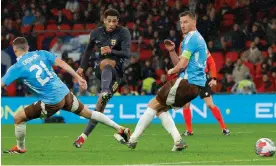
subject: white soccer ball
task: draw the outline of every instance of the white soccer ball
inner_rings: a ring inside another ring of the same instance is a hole
[[[262,138],[260,139],[256,142],[255,151],[257,155],[261,156],[270,157],[274,155],[276,150],[275,144],[274,143],[271,139],[267,138]]]

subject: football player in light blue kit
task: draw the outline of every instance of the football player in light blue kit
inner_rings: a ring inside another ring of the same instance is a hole
[[[145,129],[151,122],[155,115],[159,118],[162,123],[163,127],[170,133],[174,141],[174,145],[171,151],[181,151],[187,147],[187,145],[183,140],[171,116],[168,112],[169,109],[174,108],[178,108],[182,107],[186,104],[197,97],[201,89],[205,86],[206,80],[205,72],[206,62],[206,53],[207,49],[206,44],[204,40],[200,34],[196,30],[195,16],[192,12],[187,11],[180,14],[180,18],[181,28],[185,29],[186,36],[184,40],[183,51],[182,55],[177,60],[177,65],[173,68],[168,71],[168,75],[169,74],[181,73],[179,77],[175,79],[169,81],[158,90],[157,96],[150,101],[147,109],[139,120],[136,126],[135,130],[131,136],[128,143],[127,142],[128,147],[133,149],[136,148],[137,143],[139,138],[142,134]],[[183,73],[183,68],[185,70]]]
[[[15,130],[15,134],[17,141],[17,145],[7,151],[3,151],[6,153],[26,153],[25,145],[26,125],[27,121],[38,118],[45,118],[53,115],[61,109],[71,112],[88,119],[96,120],[109,126],[118,131],[121,139],[129,137],[129,129],[120,126],[103,114],[99,112],[91,111],[85,106],[72,94],[64,83],[57,76],[52,68],[53,65],[57,65],[72,75],[79,83],[81,88],[86,89],[87,85],[86,81],[80,76],[66,63],[48,51],[38,51],[28,52],[29,47],[26,39],[22,37],[17,37],[13,42],[13,49],[17,57],[17,62],[9,68],[7,72],[2,79],[1,83],[1,87],[11,84],[14,81],[18,79],[23,81],[38,97],[38,101],[28,106],[22,111],[17,112],[14,116]]]

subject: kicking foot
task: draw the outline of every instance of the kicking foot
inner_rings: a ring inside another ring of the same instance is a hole
[[[112,96],[112,93],[108,91],[103,91],[101,94],[103,102],[107,102]]]
[[[79,136],[75,142],[72,144],[77,148],[81,148],[85,141],[85,139],[81,136]]]
[[[127,146],[131,149],[135,149],[137,145],[137,142],[130,142],[126,144],[128,145]]]
[[[114,137],[119,143],[124,144],[128,143],[131,133],[129,128],[121,128],[119,132],[114,134]]]
[[[222,130],[222,134],[226,136],[229,136],[230,134],[230,130],[226,128]]]
[[[181,151],[187,148],[188,146],[182,139],[179,141],[173,146],[172,151]]]
[[[26,153],[26,149],[24,149],[22,150],[17,147],[17,145],[16,145],[9,150],[2,151],[4,152],[2,153],[16,154],[21,154]]]
[[[187,130],[181,135],[184,136],[193,136],[193,132],[191,131],[187,131]]]

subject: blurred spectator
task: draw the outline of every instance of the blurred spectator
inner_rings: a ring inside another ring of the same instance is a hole
[[[152,67],[151,65],[151,61],[150,60],[146,60],[145,63],[145,64],[142,68],[142,78],[146,79],[146,78],[150,77],[155,78],[156,76],[155,71]]]
[[[234,65],[231,59],[230,58],[226,58],[225,63],[221,69],[220,69],[219,73],[224,74],[232,74],[234,67]]]
[[[250,45],[250,48],[242,54],[242,57],[241,57],[243,60],[248,59],[249,61],[250,62],[254,64],[255,64],[259,63],[262,59],[262,55],[261,51],[257,48],[255,43],[253,40]]]
[[[224,79],[222,81],[222,87],[221,91],[224,92],[229,92],[227,93],[231,92],[231,90],[235,83],[231,74],[226,74],[226,78],[225,76]]]
[[[139,80],[141,80],[141,76],[142,72],[141,70],[141,66],[139,62],[139,59],[137,57],[133,56],[130,59],[130,63],[128,67],[125,68],[125,75],[127,82],[129,85],[138,86]]]
[[[34,24],[44,24],[46,20],[44,16],[43,16],[39,10],[37,10],[35,14],[35,19]]]
[[[237,83],[240,81],[245,79],[245,77],[243,77],[247,74],[245,73],[249,73],[249,69],[244,65],[241,59],[238,59],[236,64],[233,70],[233,78],[236,84]]]
[[[58,14],[54,19],[58,25],[62,24],[66,24],[70,22],[69,21],[63,14],[61,10],[60,11],[59,9]]]
[[[262,78],[262,80],[261,87],[258,88],[258,92],[263,93],[271,92],[275,91],[275,89],[274,85],[269,79],[268,75],[266,74],[264,74]]]
[[[71,25],[78,24],[82,24],[83,22],[83,20],[81,20],[79,13],[75,13],[74,12],[73,17],[71,21]]]
[[[272,62],[276,62],[276,53],[273,53],[273,51],[272,47],[268,47],[267,51],[268,53],[268,54],[267,58],[272,60]]]
[[[179,47],[180,41],[179,35],[177,35],[175,30],[173,29],[172,28],[169,32],[169,36],[170,37],[166,38],[174,42],[176,46],[177,49],[178,45]]]
[[[249,73],[245,73],[244,78],[244,79],[237,82],[233,87],[231,91],[234,93],[241,94],[252,94],[256,93],[256,88],[254,82],[252,81]]]
[[[260,42],[260,38],[259,37],[255,37],[254,42],[257,48],[261,51],[263,51],[267,49],[267,46]]]
[[[136,24],[134,22],[132,29],[130,29],[130,33],[132,38],[132,40],[138,40],[138,37],[141,36],[141,31],[138,29]]]
[[[269,45],[276,44],[276,19],[274,19],[271,21],[272,22],[268,24],[266,31],[266,38],[269,44]]]
[[[80,7],[78,0],[70,0],[68,1],[67,2],[65,8],[66,9],[72,12],[73,13],[78,12]]]
[[[167,82],[167,76],[164,74],[162,74],[160,78],[160,80],[158,83],[157,81],[152,84],[152,90],[151,88],[152,92],[150,93],[155,94],[156,94],[159,89]]]
[[[210,40],[207,45],[208,47],[208,51],[209,49],[210,53],[217,51],[217,48],[215,48],[214,43],[214,41]]]
[[[25,14],[23,18],[23,22],[22,20],[23,25],[32,25],[35,20],[35,17],[31,14],[29,10],[27,10],[26,9]]]
[[[153,27],[151,26],[147,26],[149,27],[145,30],[144,35],[145,38],[150,38],[148,39],[153,38]]]
[[[47,21],[51,16],[51,14],[49,9],[47,5],[47,3],[42,3],[41,6],[41,13],[45,18]]]
[[[238,24],[234,24],[233,29],[233,31],[231,35],[232,39],[231,37],[232,47],[233,49],[239,51],[243,49],[245,45],[245,41],[246,37],[245,35],[240,29]]]

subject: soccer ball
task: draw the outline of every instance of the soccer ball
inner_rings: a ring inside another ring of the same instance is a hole
[[[260,156],[270,157],[274,155],[276,150],[276,149],[275,145],[273,141],[267,138],[263,138],[259,139],[256,143],[255,149],[255,153]]]

